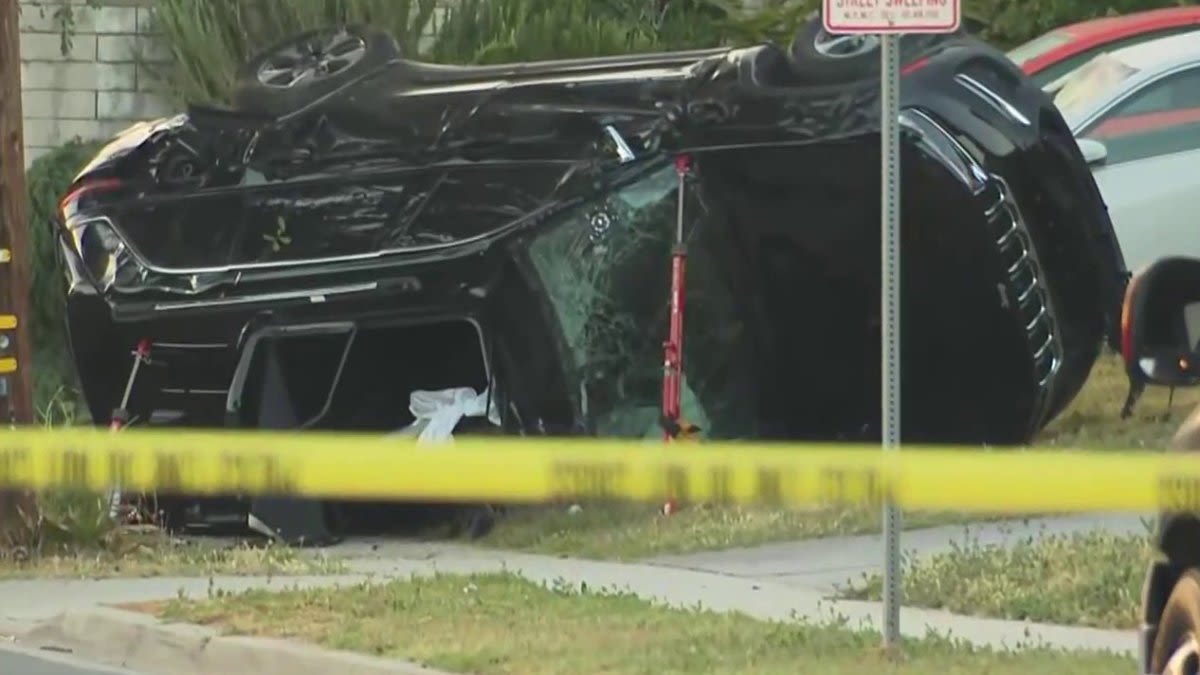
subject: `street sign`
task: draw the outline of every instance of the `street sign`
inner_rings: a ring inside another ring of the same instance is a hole
[[[823,0],[823,22],[825,31],[831,34],[876,34],[880,36],[880,65],[881,221],[881,372],[881,448],[886,453],[899,451],[901,437],[901,341],[900,160],[900,41],[904,33],[949,33],[958,31],[961,21],[961,0]],[[883,520],[885,559],[883,582],[883,640],[885,649],[894,650],[900,642],[901,572],[900,547],[901,513],[890,501],[884,506]]]
[[[961,0],[824,0],[823,18],[825,30],[833,34],[869,33],[874,34],[903,33],[943,33],[957,31],[961,22]]]
[[[885,453],[899,451],[901,418],[901,334],[900,167],[899,91],[900,87],[900,35],[882,34],[881,39],[880,126],[881,160],[881,359],[882,366],[881,391],[881,431],[882,449]],[[899,509],[889,502],[884,507],[883,520],[885,559],[883,582],[883,638],[885,650],[897,648],[900,638],[901,581],[900,548],[901,515]]]

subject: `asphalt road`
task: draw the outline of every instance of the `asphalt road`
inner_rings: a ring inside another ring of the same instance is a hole
[[[132,671],[86,663],[67,654],[52,652],[21,649],[10,646],[0,646],[0,675],[155,675],[148,673],[136,673]]]

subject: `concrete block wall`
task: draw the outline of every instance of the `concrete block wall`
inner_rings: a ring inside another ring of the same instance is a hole
[[[101,7],[88,7],[83,0],[71,0],[75,21],[70,50],[63,55],[60,24],[54,16],[64,3],[60,0],[21,0],[20,31],[26,167],[39,156],[77,136],[85,140],[104,139],[141,120],[171,114],[174,110],[152,91],[150,79],[134,58],[139,51],[151,58],[158,57],[149,29],[149,3],[144,0],[101,0]]]

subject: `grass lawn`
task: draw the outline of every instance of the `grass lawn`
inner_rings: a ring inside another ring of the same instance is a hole
[[[1135,628],[1145,568],[1153,554],[1147,536],[1119,536],[1094,532],[1069,535],[1045,535],[1026,538],[1009,548],[984,546],[968,537],[950,552],[906,561],[903,579],[906,604],[945,609],[958,613],[1066,624],[1116,628]],[[1117,413],[1125,395],[1125,380],[1117,359],[1108,358],[1099,363],[1085,391],[1043,434],[1045,443],[1072,447],[1163,448],[1181,421],[1200,400],[1200,390],[1180,390],[1169,409],[1167,391],[1158,388],[1147,391],[1129,420],[1120,420]],[[880,599],[881,578],[873,576],[851,583],[842,595],[853,598]]]
[[[238,575],[270,575],[330,574],[344,571],[344,563],[284,547],[190,541],[174,538],[156,527],[134,528],[117,527],[108,517],[105,500],[95,495],[51,492],[39,496],[41,523],[27,523],[15,537],[14,547],[0,551],[0,578],[109,578],[114,577]]]
[[[1200,402],[1200,388],[1177,389],[1172,398],[1167,388],[1149,387],[1138,401],[1130,418],[1120,420],[1120,411],[1127,393],[1128,382],[1119,356],[1105,353],[1097,362],[1084,388],[1069,407],[1048,425],[1037,440],[1037,445],[1092,449],[1159,449],[1164,448],[1178,426]]]
[[[82,548],[51,553],[40,553],[27,558],[22,555],[0,557],[0,579],[36,578],[89,579],[176,576],[192,577],[218,575],[257,576],[286,576],[332,574],[344,572],[346,567],[339,561],[308,557],[286,548],[242,545],[222,546],[173,540],[160,532],[128,534],[123,537],[123,545],[100,548]]]
[[[754,546],[773,542],[876,532],[882,528],[882,514],[876,510],[848,509],[811,511],[706,505],[685,508],[668,518],[658,514],[651,504],[591,504],[572,514],[565,509],[534,508],[515,512],[500,521],[494,533],[482,540],[484,545],[550,554],[614,560],[629,560],[653,556]],[[910,512],[905,515],[904,527],[913,528],[980,521],[981,515],[938,512]]]
[[[1024,537],[1011,547],[984,546],[969,538],[947,553],[905,561],[903,575],[905,605],[945,609],[956,613],[1061,624],[1130,629],[1137,627],[1141,588],[1147,565],[1154,555],[1147,536],[1118,536],[1099,532]],[[883,579],[874,574],[846,588],[841,597],[880,600]]]
[[[670,518],[663,518],[652,505],[593,504],[572,515],[563,508],[539,508],[522,510],[501,521],[493,533],[482,541],[486,545],[545,553],[612,559],[632,559],[648,556],[756,545],[780,541],[877,532],[882,526],[879,512],[856,509],[809,511],[713,506],[685,509]],[[1182,418],[1200,401],[1200,390],[1180,390],[1175,396],[1169,417],[1167,390],[1155,387],[1145,393],[1129,419],[1121,420],[1119,415],[1128,383],[1118,356],[1105,354],[1097,363],[1086,386],[1069,408],[1050,424],[1039,437],[1037,444],[1062,447],[1163,448]],[[955,513],[906,512],[903,526],[911,528],[956,524],[982,520],[979,515]]]
[[[763,622],[742,615],[666,609],[627,595],[541,586],[507,574],[473,576],[442,576],[332,590],[307,590],[278,593],[256,591],[193,602],[175,600],[133,607],[168,619],[213,625],[229,633],[293,638],[335,648],[414,661],[451,672],[536,675],[598,673],[611,675],[657,673],[788,674],[810,672],[832,675],[882,671],[900,675],[989,673],[993,675],[1061,675],[1065,673],[1126,675],[1135,667],[1132,659],[1097,653],[1071,653],[1041,649],[1004,652],[976,649],[942,637],[907,642],[901,659],[890,663],[880,654],[878,633],[848,627]]]
[[[12,547],[0,547],[0,579],[21,578],[106,578],[119,577],[237,575],[244,576],[270,576],[338,573],[344,571],[345,563],[307,554],[285,547],[239,544],[223,544],[174,538],[155,527],[131,528],[119,527],[108,518],[106,501],[103,496],[69,491],[49,491],[38,495],[40,520],[26,519],[20,528],[9,535]],[[79,403],[50,361],[44,364],[36,389],[37,411],[40,423],[46,426],[68,426],[78,422]]]

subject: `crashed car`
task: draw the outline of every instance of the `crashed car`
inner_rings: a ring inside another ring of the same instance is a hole
[[[663,343],[671,320],[672,253],[687,245],[681,415],[707,439],[879,439],[881,352],[879,54],[876,38],[827,35],[815,16],[790,44],[487,66],[450,66],[415,61],[387,33],[351,25],[318,29],[266,50],[243,68],[231,110],[190,106],[185,114],[132,127],[99,152],[62,199],[60,238],[66,271],[70,342],[84,397],[95,421],[106,422],[391,432],[413,423],[412,392],[470,388],[506,434],[641,436],[662,434]],[[1087,377],[1105,337],[1114,338],[1127,273],[1106,210],[1075,141],[1050,99],[999,51],[963,33],[902,38],[903,437],[906,443],[1024,443],[1071,401]]]

